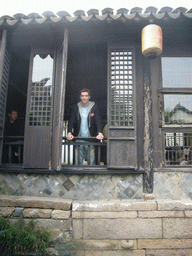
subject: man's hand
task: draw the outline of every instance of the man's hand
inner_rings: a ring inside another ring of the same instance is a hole
[[[104,138],[104,137],[102,133],[100,133],[95,137],[99,140],[103,140]]]
[[[69,132],[66,137],[69,142],[71,140],[75,137]]]

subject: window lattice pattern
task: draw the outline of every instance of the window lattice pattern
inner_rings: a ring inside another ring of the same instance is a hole
[[[111,126],[133,126],[133,69],[132,71],[133,63],[133,55],[132,51],[123,50],[123,51],[117,50],[111,52],[111,72],[110,70],[111,80]]]
[[[166,165],[192,165],[192,133],[181,133],[183,132],[172,133],[168,132],[170,133],[165,133],[165,153]]]
[[[32,126],[48,126],[50,125],[51,105],[51,86],[41,87],[40,88],[39,83],[34,83],[36,84],[32,86],[31,99],[30,114],[29,121],[29,125]]]
[[[30,101],[29,122],[29,126],[50,126],[51,110],[52,88],[52,83],[53,61],[53,56],[45,54],[40,54],[42,55],[36,55],[33,60],[33,72],[32,76],[31,93]]]

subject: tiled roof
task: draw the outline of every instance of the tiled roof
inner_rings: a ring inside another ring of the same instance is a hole
[[[145,20],[150,22],[154,22],[156,20],[175,20],[181,18],[192,19],[192,9],[188,10],[183,7],[181,7],[174,9],[170,7],[164,7],[159,10],[154,7],[147,7],[145,10],[139,7],[135,7],[130,10],[124,8],[118,9],[115,13],[112,8],[106,8],[102,10],[101,15],[97,9],[90,9],[86,15],[84,10],[78,10],[74,12],[74,16],[71,16],[67,11],[61,11],[56,14],[50,11],[47,11],[40,15],[37,13],[32,13],[27,16],[21,13],[18,13],[12,16],[14,17],[8,16],[4,16],[0,17],[0,27],[8,27],[13,26],[20,23],[27,25],[43,24],[48,23],[70,23],[83,21],[84,22],[90,22],[105,21],[110,22],[114,20],[119,20],[124,22],[132,20],[138,21]]]

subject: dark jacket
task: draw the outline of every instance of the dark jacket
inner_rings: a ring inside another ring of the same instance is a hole
[[[87,119],[89,130],[91,136],[96,136],[99,134],[97,133],[102,133],[102,126],[100,117],[99,112],[98,106],[93,102],[94,103],[93,107],[89,110]],[[68,128],[68,132],[71,132],[74,136],[78,136],[80,129],[81,121],[81,117],[79,109],[78,104],[75,104],[72,108],[70,116]]]

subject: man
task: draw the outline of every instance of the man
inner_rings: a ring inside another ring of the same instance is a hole
[[[13,110],[8,113],[8,118],[5,123],[5,128],[4,135],[7,136],[20,136],[21,134],[21,128],[17,120],[18,118],[18,114],[16,110]]]
[[[67,140],[72,140],[75,136],[86,137],[93,136],[97,138],[99,140],[103,140],[104,137],[102,133],[102,127],[99,113],[98,106],[92,101],[90,101],[90,90],[86,88],[85,88],[80,91],[80,102],[73,107],[71,113],[68,128]],[[88,155],[88,147],[86,144],[80,146],[80,164],[82,165],[83,164],[84,152],[86,155],[86,159]],[[95,164],[95,157],[94,148],[90,146],[91,165]],[[78,162],[76,157],[76,159],[76,165]]]
[[[4,141],[7,142],[14,142],[18,140],[16,136],[22,136],[23,134],[22,128],[20,124],[17,119],[18,119],[18,114],[17,110],[11,110],[8,114],[8,118],[5,122],[4,134],[5,138]],[[12,151],[11,152],[11,163],[18,163],[18,155],[19,157],[18,150],[18,146],[16,145],[11,147]],[[4,145],[3,152],[3,157],[2,161],[5,163],[9,162],[8,151],[9,153],[9,147],[6,145]],[[6,138],[6,136],[10,136],[13,138]]]

